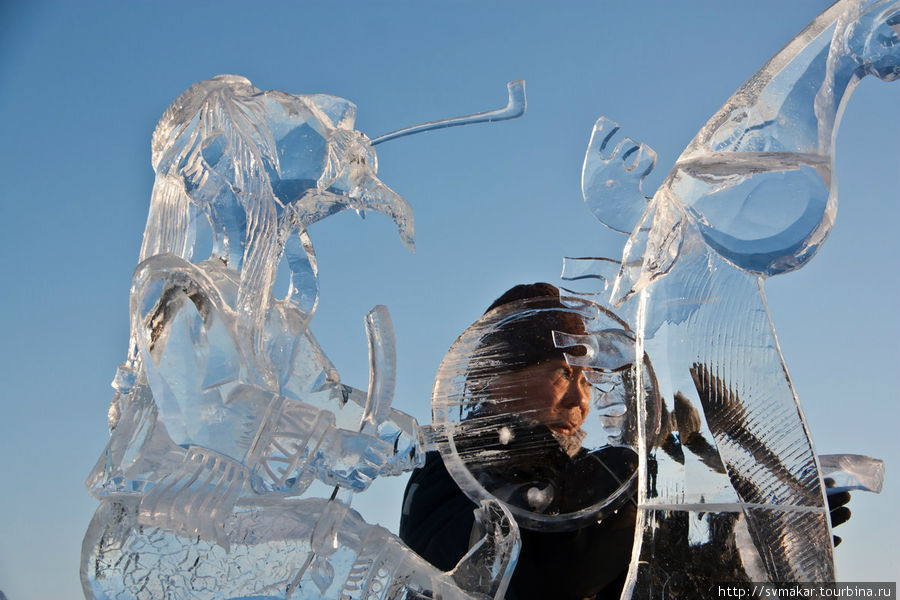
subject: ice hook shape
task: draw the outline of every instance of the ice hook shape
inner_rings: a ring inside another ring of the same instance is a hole
[[[372,145],[417,133],[438,129],[484,122],[491,122],[518,118],[524,114],[526,109],[525,80],[518,80],[507,83],[508,101],[506,106],[499,109],[463,116],[439,120],[405,128],[380,136],[372,140]]]
[[[820,469],[799,403],[787,373],[766,304],[764,286],[766,277],[800,268],[813,257],[834,225],[837,198],[833,170],[835,134],[846,101],[861,78],[869,74],[890,82],[900,75],[900,4],[897,0],[840,0],[813,21],[741,87],[695,136],[644,209],[639,184],[651,152],[627,139],[610,149],[616,126],[604,118],[597,122],[584,163],[584,196],[599,219],[614,229],[631,229],[609,300],[636,318],[635,353],[651,357],[665,406],[662,433],[639,428],[643,438],[638,522],[633,559],[624,598],[704,597],[721,580],[828,581],[834,578],[831,538]],[[649,395],[638,393],[638,413],[647,415]],[[591,270],[573,266],[571,280]]]
[[[318,302],[318,266],[308,226],[343,209],[380,211],[394,221],[406,246],[413,248],[413,215],[406,201],[377,178],[377,158],[368,137],[353,129],[356,107],[342,98],[257,90],[243,76],[223,75],[193,85],[168,108],[154,132],[152,145],[155,180],[139,263],[134,272],[130,300],[131,334],[128,356],[117,372],[109,415],[111,439],[87,480],[88,489],[101,502],[83,542],[81,578],[86,597],[98,599],[374,599],[439,598],[461,600],[501,598],[520,546],[517,525],[499,502],[483,504],[476,513],[485,533],[457,568],[447,573],[433,568],[384,528],[366,523],[350,506],[354,494],[365,492],[375,478],[409,471],[423,462],[423,438],[415,419],[392,408],[396,363],[392,325],[387,308],[378,305],[366,318],[370,363],[368,392],[344,384],[309,328]],[[290,287],[282,299],[272,294],[276,271],[284,261],[290,273]]]

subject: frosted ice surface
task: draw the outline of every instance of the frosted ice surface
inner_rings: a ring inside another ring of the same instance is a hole
[[[604,117],[597,122],[584,160],[583,179],[584,198],[599,220],[614,230],[630,232],[609,298],[621,313],[635,316],[635,356],[648,356],[654,370],[638,367],[638,377],[655,382],[663,404],[661,429],[648,385],[636,385],[641,458],[637,544],[624,598],[705,597],[716,581],[828,581],[834,578],[831,538],[820,469],[798,401],[786,371],[766,305],[764,278],[800,268],[814,256],[832,228],[838,199],[832,173],[835,134],[845,102],[861,78],[870,74],[888,82],[900,77],[900,1],[841,0],[818,17],[733,95],[688,145],[657,191],[648,198],[640,187],[656,157],[650,148],[621,136],[618,126]],[[837,467],[838,486],[877,489],[879,465],[862,456],[858,477],[852,464],[836,466],[823,459],[825,473]],[[609,266],[598,261],[566,259],[565,280],[598,282],[602,292],[611,279]]]
[[[495,500],[486,499],[475,512],[484,534],[454,571],[440,572],[413,553],[386,529],[366,523],[350,506],[353,494],[364,492],[376,477],[408,472],[423,462],[422,436],[415,419],[391,407],[396,366],[392,325],[386,307],[375,307],[364,320],[369,342],[370,380],[367,392],[345,385],[308,328],[318,300],[316,256],[306,228],[314,222],[345,209],[381,211],[395,222],[403,243],[413,248],[413,215],[406,201],[377,178],[377,158],[368,137],[353,129],[356,107],[342,98],[258,90],[242,77],[225,74],[196,84],[179,96],[159,121],[151,144],[156,175],[140,258],[134,274],[130,300],[131,334],[129,354],[114,378],[115,394],[109,412],[111,439],[86,483],[101,502],[83,542],[81,578],[88,599],[174,598],[219,600],[225,598],[501,598],[518,551],[518,530],[508,511]],[[283,261],[290,271],[290,288],[283,299],[272,296],[276,270]],[[317,496],[315,482],[330,492]],[[518,88],[524,110],[524,86]]]
[[[481,595],[476,590],[462,591],[478,579],[469,571],[482,575],[484,566],[511,560],[498,554],[509,550],[518,534],[514,525],[496,513],[497,505],[480,508],[479,517],[486,525],[502,521],[506,531],[492,531],[481,543],[473,564],[463,563],[450,573],[440,572],[403,546],[399,539],[381,527],[366,524],[356,512],[339,502],[322,499],[294,500],[248,505],[241,503],[222,519],[221,530],[230,547],[180,529],[144,526],[137,506],[140,498],[118,497],[102,502],[84,540],[85,559],[91,561],[85,588],[89,597],[151,600],[159,598],[297,598],[313,600],[323,598],[487,598],[495,591],[485,586]]]

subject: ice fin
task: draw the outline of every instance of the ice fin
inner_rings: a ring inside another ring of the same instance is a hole
[[[390,217],[396,223],[402,242],[410,251],[415,252],[414,229],[413,213],[411,207],[401,196],[377,179],[373,178],[367,181],[361,186],[360,200],[363,206],[382,213]]]
[[[836,493],[841,491],[854,490],[870,491],[876,493],[881,493],[885,474],[884,461],[867,456],[852,454],[831,454],[827,455],[818,455],[822,478],[829,478],[835,480],[835,485],[826,489],[827,493]]]
[[[585,291],[576,292],[572,290],[565,289],[574,293],[595,295],[607,292],[618,274],[621,264],[618,260],[600,257],[564,257],[561,279],[564,281],[577,282],[595,286],[593,291],[589,292]]]
[[[582,173],[582,191],[585,201],[599,220],[608,227],[621,233],[630,233],[647,206],[648,198],[642,190],[642,183],[655,166],[657,155],[650,147],[628,138],[617,140],[619,129],[618,125],[604,116],[595,123],[584,161]]]
[[[380,212],[394,220],[402,241],[410,250],[414,250],[414,221],[412,209],[403,198],[376,180],[363,185],[357,190],[360,197],[352,198],[330,191],[309,190],[298,200],[287,207],[290,212],[289,217],[299,226],[304,228],[324,218],[348,209],[366,208]]]

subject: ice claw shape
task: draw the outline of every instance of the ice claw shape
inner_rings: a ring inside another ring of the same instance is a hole
[[[657,153],[647,145],[636,142],[630,138],[619,139],[619,125],[603,116],[594,125],[582,169],[582,191],[584,199],[598,219],[609,228],[620,233],[629,234],[647,208],[648,197],[642,191],[643,182],[656,165]]]

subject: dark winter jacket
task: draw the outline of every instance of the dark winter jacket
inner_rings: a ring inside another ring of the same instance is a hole
[[[617,510],[604,516],[603,520],[572,531],[536,531],[520,526],[523,546],[506,596],[506,600],[602,600],[619,598],[631,556],[636,514],[634,500],[630,499]],[[474,521],[475,504],[462,492],[448,472],[438,452],[429,452],[423,467],[414,472],[406,488],[400,526],[400,536],[407,545],[436,567],[446,571],[452,569],[468,549]],[[621,448],[607,448],[591,453],[581,450],[570,459],[555,443],[539,445],[550,451],[539,458],[503,465],[511,482],[521,481],[524,486],[534,479],[551,481],[557,493],[553,501],[541,510],[548,514],[565,513],[573,501],[583,501],[611,491],[619,478],[632,472],[636,465],[636,456],[632,451]],[[528,448],[536,448],[533,437]]]

